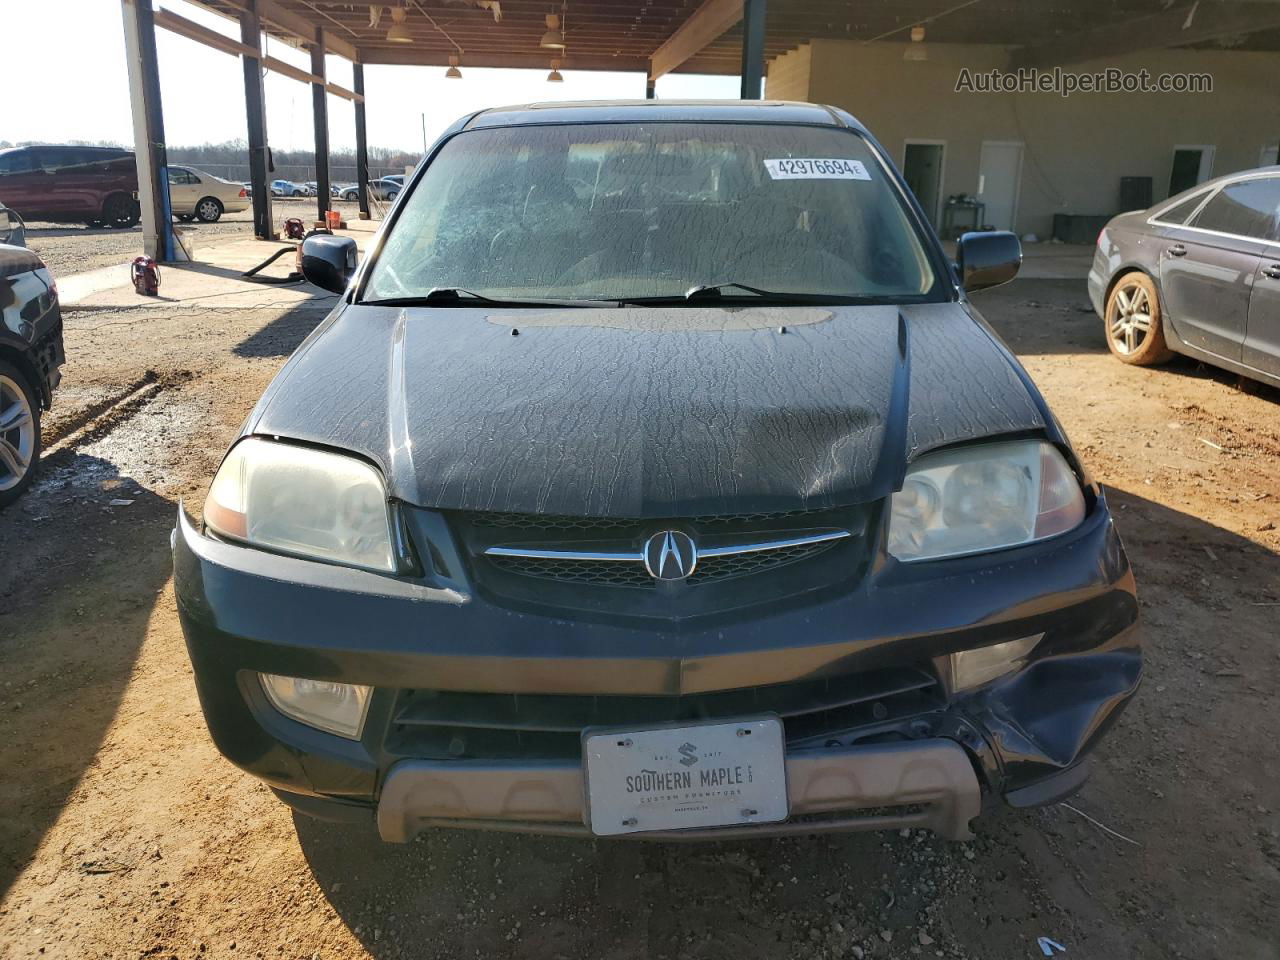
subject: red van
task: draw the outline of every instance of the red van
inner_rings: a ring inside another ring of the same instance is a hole
[[[46,145],[31,145],[0,150],[0,202],[17,211],[28,221],[83,222],[91,226],[133,227],[140,219],[136,165],[133,153],[119,148]]]

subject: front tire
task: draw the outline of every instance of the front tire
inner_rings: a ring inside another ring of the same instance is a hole
[[[1163,320],[1157,291],[1153,280],[1145,273],[1134,271],[1122,276],[1114,285],[1108,297],[1104,314],[1104,332],[1110,352],[1125,364],[1148,366],[1167,362],[1174,354],[1167,346],[1163,330]]]
[[[387,192],[387,202],[394,202],[398,196],[398,191],[392,190]]]
[[[198,202],[195,209],[195,218],[204,223],[213,223],[219,221],[224,211],[223,204],[215,197],[205,197]]]
[[[16,500],[31,485],[41,450],[40,421],[40,409],[34,387],[23,373],[7,362],[0,361],[0,509]]]

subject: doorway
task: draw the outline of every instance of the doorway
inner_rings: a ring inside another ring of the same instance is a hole
[[[977,197],[985,205],[984,225],[989,225],[998,230],[1013,230],[1016,220],[1023,152],[1023,143],[1011,141],[985,141],[981,144]]]
[[[1176,145],[1174,149],[1169,186],[1168,196],[1173,196],[1209,179],[1212,173],[1213,160],[1215,147],[1208,145]]]
[[[937,229],[940,213],[945,155],[945,141],[908,139],[904,143],[903,166],[903,176],[931,224]]]

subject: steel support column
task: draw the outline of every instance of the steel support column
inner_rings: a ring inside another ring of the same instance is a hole
[[[365,106],[364,98],[365,92],[363,63],[353,63],[353,90],[361,97],[354,103],[355,124],[357,188],[360,218],[366,220],[370,218],[370,212],[368,192],[368,167]]]
[[[743,12],[743,35],[740,97],[745,100],[761,100],[764,74],[764,48],[766,0],[745,0]]]
[[[327,118],[325,44],[324,30],[317,27],[311,51],[311,73],[319,79],[312,84],[315,140],[315,162],[317,189],[318,220],[323,221],[331,205],[330,187],[328,127]]]
[[[270,185],[268,172],[266,116],[263,76],[260,58],[243,55],[242,62],[244,79],[253,216],[255,237],[265,240],[277,239],[273,224]],[[241,41],[261,52],[261,27],[257,0],[249,0],[247,7],[240,14]]]
[[[656,99],[656,81],[652,76],[646,79],[646,87],[645,100],[652,100]]]
[[[173,261],[175,250],[168,186],[167,159],[155,37],[154,16],[151,0],[121,0],[133,121],[138,183],[138,200],[141,210],[144,252],[160,261]]]

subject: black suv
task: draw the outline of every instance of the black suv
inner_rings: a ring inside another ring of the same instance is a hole
[[[375,818],[382,837],[400,842],[433,825],[584,835],[731,836],[916,826],[963,838],[986,797],[1019,806],[1056,802],[1084,782],[1088,755],[1137,689],[1142,671],[1134,580],[1103,496],[1024,370],[968,302],[966,292],[1012,279],[1021,253],[1011,233],[966,234],[952,265],[883,148],[847,113],[806,103],[639,103],[537,106],[481,112],[454,125],[419,167],[363,264],[351,239],[316,235],[302,245],[303,272],[342,299],[268,387],[215,475],[199,521],[180,511],[174,540],[176,596],[204,712],[218,748],[297,808],[324,817]]]
[[[60,368],[64,360],[61,318],[56,287],[44,263],[35,254],[19,246],[0,242],[0,509],[13,501],[31,484],[40,452],[40,410],[49,408],[60,377]],[[18,230],[10,230],[7,212],[0,208],[0,240],[17,237]]]

